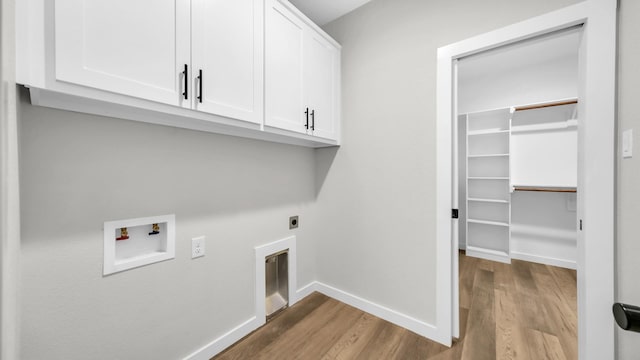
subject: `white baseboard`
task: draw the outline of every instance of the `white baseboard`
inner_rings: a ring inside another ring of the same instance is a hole
[[[265,319],[260,320],[254,316],[218,338],[184,358],[184,360],[208,360],[210,359],[252,332],[264,324]],[[296,298],[292,300],[291,306],[292,305],[301,300],[315,291],[316,291],[316,282],[312,282],[296,291]]]
[[[184,358],[184,360],[208,360],[224,350],[256,329],[261,325],[261,322],[254,316],[218,338]]]
[[[555,266],[572,269],[576,270],[577,266],[576,261],[566,260],[549,257],[511,251],[511,258],[521,260]]]
[[[405,328],[419,335],[444,344],[445,339],[439,339],[437,328],[432,325],[396,311],[357,296],[316,281],[315,285],[316,291],[368,313],[383,319],[401,327]]]
[[[467,246],[465,251],[467,256],[475,257],[493,261],[505,263],[510,263],[511,257],[507,254],[502,252],[486,249],[471,246]]]
[[[312,294],[313,292],[317,291],[317,282],[314,281],[297,290],[296,294],[297,296],[297,301],[299,301]]]
[[[442,343],[444,339],[439,339],[436,327],[432,325],[396,311],[377,304],[357,296],[316,281],[309,284],[301,288],[296,291],[296,302],[301,300],[310,295],[316,291],[370,314],[412,331],[417,334],[433,340]],[[264,319],[260,320],[254,316],[230,331],[209,343],[183,359],[185,360],[207,360],[221,352],[264,324]]]

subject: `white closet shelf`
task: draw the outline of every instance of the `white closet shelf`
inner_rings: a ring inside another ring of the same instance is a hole
[[[509,223],[505,222],[491,221],[487,220],[469,219],[466,221],[469,223],[474,223],[479,224],[496,226],[509,227]]]
[[[468,155],[468,158],[481,158],[498,157],[507,157],[510,155],[508,154],[481,154],[477,155]]]
[[[509,177],[468,177],[469,180],[509,180]]]
[[[476,202],[480,202],[495,203],[509,204],[509,202],[508,200],[496,199],[478,198],[468,198],[468,201]]]
[[[489,111],[467,116],[466,159],[466,183],[467,195],[466,234],[467,250],[469,255],[504,262],[509,260],[509,222],[510,204],[509,200],[510,180],[510,153],[511,119],[512,113],[510,107],[497,110]]]
[[[500,129],[501,128],[497,128],[495,129],[491,129],[473,130],[466,133],[470,136],[481,135],[502,134],[502,133],[507,134],[511,131],[510,130]]]
[[[561,130],[573,128],[578,126],[578,123],[576,119],[570,119],[568,120],[559,122],[547,123],[531,125],[514,125],[511,131],[514,133],[532,132],[541,131],[548,131]]]

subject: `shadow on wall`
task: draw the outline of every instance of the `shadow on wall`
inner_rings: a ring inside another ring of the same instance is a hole
[[[339,147],[329,147],[325,148],[316,149],[315,158],[316,167],[315,172],[316,176],[315,181],[315,195],[317,199],[317,197],[321,191],[330,169],[337,154]]]
[[[195,131],[32,106],[27,89],[19,88],[20,152],[22,210],[26,226],[45,229],[71,226],[95,229],[98,221],[174,213],[181,219],[202,217],[231,216],[286,206],[298,206],[315,201],[315,158],[313,149]]]

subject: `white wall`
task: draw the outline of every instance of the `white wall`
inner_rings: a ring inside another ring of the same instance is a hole
[[[342,62],[343,145],[336,155],[325,149],[318,151],[318,167],[333,159],[333,163],[322,183],[318,196],[319,225],[318,260],[318,280],[431,324],[435,323],[436,275],[435,202],[436,196],[435,151],[436,108],[436,51],[439,47],[577,2],[572,0],[558,1],[472,1],[375,0],[363,7],[329,24],[324,28],[343,45]]]
[[[465,113],[491,109],[504,108],[516,105],[538,103],[577,97],[577,57],[560,58],[556,61],[539,64],[534,67],[521,67],[502,72],[490,72],[467,78],[459,83],[459,113]],[[460,66],[461,74],[464,68]],[[544,87],[545,91],[541,91]]]
[[[511,180],[513,185],[528,186],[544,186],[577,187],[577,162],[578,140],[577,128],[573,127],[568,129],[539,131],[512,132],[511,139]],[[512,130],[516,130],[518,126],[512,126]]]
[[[511,245],[510,250],[513,258],[516,258],[575,269],[577,257],[576,203],[576,193],[561,193],[525,192],[514,192],[511,197]]]
[[[255,272],[254,247],[295,234],[298,239],[298,280],[300,287],[316,279],[313,229],[315,190],[315,162],[313,149],[257,141],[31,106],[23,89],[20,104],[20,150],[22,222],[22,275],[21,280],[22,330],[21,359],[180,359],[252,317],[254,313]],[[175,259],[103,277],[103,221],[175,213],[177,234]],[[206,257],[191,260],[191,237],[206,235]],[[287,229],[290,215],[300,215],[300,228],[294,231]]]
[[[510,250],[513,258],[572,268],[576,269],[577,253],[577,232],[576,193],[568,193],[522,192],[516,191],[511,194],[511,245]],[[552,131],[514,132],[511,137],[511,183],[515,186],[547,186],[576,187],[577,173],[577,127]],[[515,119],[512,130],[523,126],[515,126]]]
[[[621,150],[619,150],[617,191],[616,288],[616,301],[640,306],[640,286],[638,286],[638,275],[640,271],[640,237],[638,231],[638,218],[640,214],[640,192],[637,187],[640,182],[640,154],[637,146],[640,142],[640,116],[638,116],[638,100],[640,84],[640,46],[640,2],[633,0],[621,0],[619,10],[619,23],[618,98],[618,128],[620,135],[624,129],[634,128],[634,142],[636,146],[634,157],[629,159],[621,159]],[[617,333],[618,351],[617,358],[622,360],[637,358],[640,351],[639,334],[618,329]],[[611,239],[603,239],[603,241],[614,241]]]

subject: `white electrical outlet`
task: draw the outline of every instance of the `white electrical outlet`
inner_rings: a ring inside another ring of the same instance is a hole
[[[192,258],[195,258],[200,257],[205,255],[205,243],[206,237],[204,236],[199,236],[201,237],[192,238]]]

